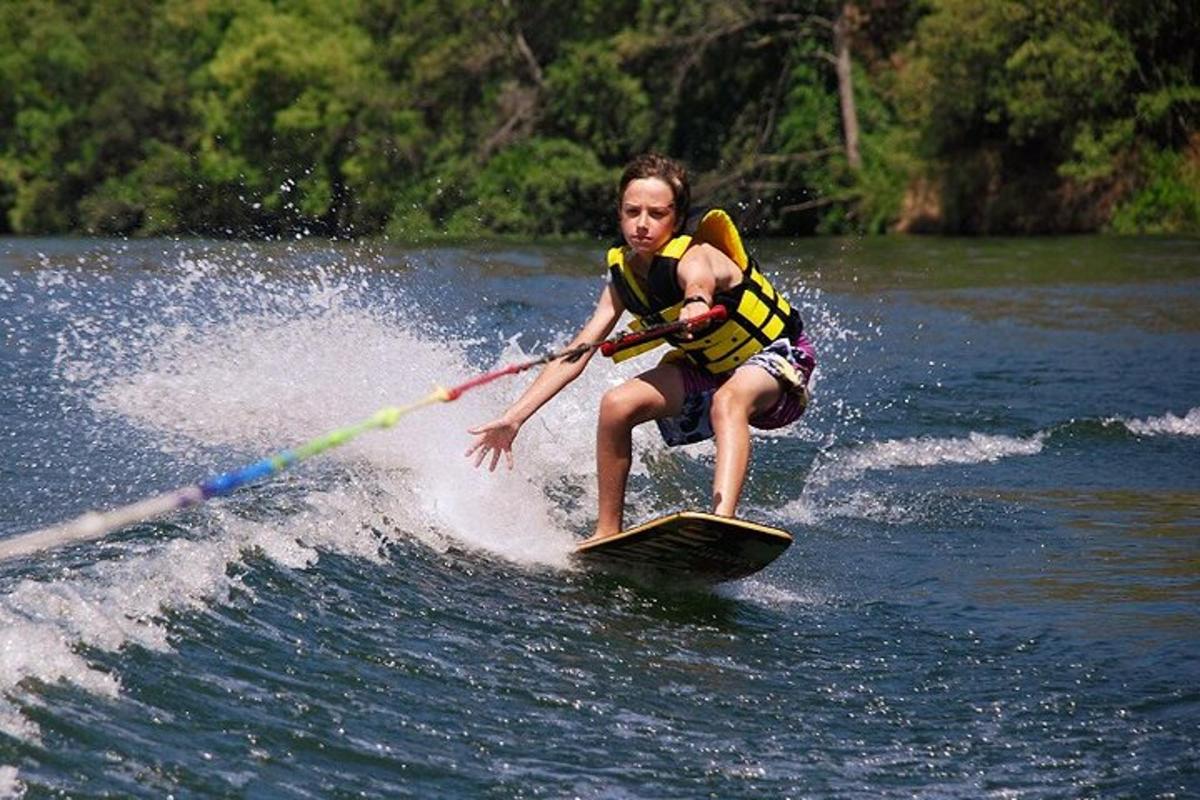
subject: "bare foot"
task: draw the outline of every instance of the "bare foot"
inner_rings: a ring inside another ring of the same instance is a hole
[[[584,544],[589,543],[612,536],[620,532],[619,530],[608,531],[604,531],[597,529],[591,536],[581,541],[580,544]]]

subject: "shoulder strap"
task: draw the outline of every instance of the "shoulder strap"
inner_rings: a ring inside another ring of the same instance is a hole
[[[649,299],[636,280],[628,273],[628,269],[625,264],[624,252],[621,247],[613,247],[608,251],[607,260],[609,268],[611,282],[625,307],[633,314],[643,316],[652,312]]]
[[[744,271],[750,269],[752,260],[745,248],[741,236],[729,214],[721,209],[711,209],[701,218],[693,235],[695,241],[711,244],[726,254]]]

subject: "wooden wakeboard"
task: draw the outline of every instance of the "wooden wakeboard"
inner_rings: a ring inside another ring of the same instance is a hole
[[[734,518],[693,511],[683,511],[653,520],[613,535],[580,543],[575,550],[575,558],[584,566],[648,576],[664,575],[698,583],[715,583],[743,578],[761,570],[785,551],[794,539],[787,531]]]

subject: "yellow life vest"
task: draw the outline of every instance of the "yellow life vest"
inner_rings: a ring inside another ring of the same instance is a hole
[[[743,278],[739,285],[715,294],[712,305],[723,305],[728,313],[727,319],[698,338],[689,340],[676,335],[665,337],[684,357],[712,374],[729,372],[778,338],[797,335],[802,327],[799,316],[784,297],[775,290],[746,251],[735,225],[726,212],[715,208],[704,215],[693,234],[674,237],[653,257],[646,281],[638,278],[627,264],[623,246],[608,250],[607,261],[613,286],[627,309],[638,318],[632,326],[635,330],[676,320],[683,306],[683,289],[678,285],[676,270],[680,259],[693,243],[707,243],[720,249],[742,270]],[[615,354],[614,361],[621,361],[664,343],[659,339]]]

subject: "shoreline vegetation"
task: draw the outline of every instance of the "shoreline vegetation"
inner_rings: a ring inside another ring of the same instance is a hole
[[[483,236],[567,238],[609,235],[616,173],[631,154],[653,148],[683,159],[692,170],[697,201],[732,209],[751,233],[769,236],[903,232],[941,234],[1200,234],[1200,6],[1186,0],[883,0],[722,3],[651,0],[441,0],[434,2],[375,0],[27,0],[0,4],[0,233],[263,238],[300,234],[421,240]]]

